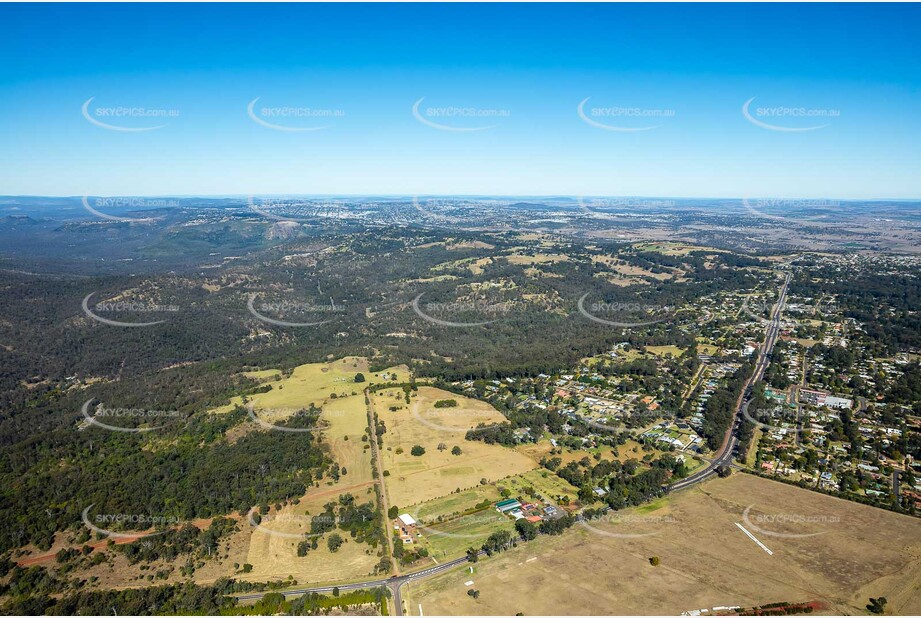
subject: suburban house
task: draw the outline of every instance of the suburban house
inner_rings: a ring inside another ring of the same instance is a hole
[[[413,536],[416,532],[417,521],[410,514],[402,514],[393,520],[394,530],[398,532],[400,538],[404,544],[409,544],[413,542]]]

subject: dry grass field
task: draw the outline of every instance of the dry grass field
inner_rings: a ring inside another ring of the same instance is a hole
[[[380,558],[369,545],[356,543],[347,533],[338,532],[347,541],[334,553],[330,552],[326,544],[326,537],[318,539],[318,549],[309,551],[304,557],[297,556],[297,544],[310,533],[310,517],[322,512],[324,503],[336,500],[340,494],[348,492],[355,496],[357,502],[362,503],[376,500],[371,483],[349,485],[349,474],[333,488],[314,489],[297,505],[284,506],[279,512],[272,511],[264,518],[257,529],[250,528],[251,532],[245,562],[253,565],[252,572],[240,577],[250,581],[268,581],[284,579],[290,574],[300,583],[310,583],[357,579],[370,575]]]
[[[282,372],[278,369],[266,369],[262,370],[257,370],[244,372],[244,375],[253,379],[260,381],[266,381],[281,376]]]
[[[637,266],[615,257],[608,255],[596,255],[591,257],[592,262],[604,265],[610,270],[613,276],[612,282],[621,282],[624,284],[640,284],[645,285],[650,283],[647,278],[662,281],[671,279],[674,275],[669,273],[655,273]]]
[[[419,387],[407,406],[401,390],[388,389],[373,394],[374,404],[379,418],[385,423],[387,430],[383,437],[382,462],[389,475],[384,478],[390,504],[403,508],[478,485],[483,478],[492,481],[537,467],[536,461],[512,449],[464,439],[466,431],[481,422],[488,423],[505,421],[504,417],[489,404],[430,387]],[[454,398],[458,407],[434,408],[435,401]],[[425,448],[425,454],[418,457],[410,454],[414,444]],[[451,450],[456,445],[462,449],[462,455],[452,455]],[[437,447],[443,442],[446,450],[439,451]]]
[[[569,257],[563,254],[553,254],[537,253],[532,255],[520,254],[514,254],[503,256],[510,264],[533,266],[534,265],[561,262],[566,262],[571,261]]]
[[[367,358],[348,357],[331,362],[302,365],[295,368],[289,376],[273,382],[271,391],[250,396],[254,412],[259,419],[269,423],[279,422],[298,409],[314,404],[322,408],[321,419],[325,424],[322,434],[333,460],[348,471],[336,482],[325,478],[318,487],[310,488],[297,506],[289,505],[277,513],[273,510],[257,530],[242,522],[249,537],[243,560],[253,566],[252,572],[243,577],[251,581],[283,579],[290,574],[301,583],[360,578],[369,574],[379,559],[367,546],[348,541],[334,554],[329,552],[323,539],[318,549],[301,558],[297,556],[298,535],[308,534],[310,516],[321,512],[325,503],[336,499],[343,493],[352,493],[360,503],[374,500],[370,453],[361,439],[367,426],[367,410],[362,389],[371,384],[389,381],[396,375],[396,381],[409,380],[406,367],[390,368],[377,374],[370,373]],[[249,374],[270,380],[276,375],[270,369]],[[355,373],[364,373],[365,383],[354,383]]]
[[[442,246],[449,250],[470,249],[491,249],[495,248],[494,245],[478,240],[468,240],[460,241],[453,239],[449,239],[449,240],[437,242],[430,242],[416,246],[415,249],[422,249]]]
[[[692,245],[680,242],[666,241],[668,242],[652,242],[638,243],[633,246],[638,250],[643,251],[657,252],[666,255],[671,255],[675,256],[686,255],[693,251],[706,251],[712,253],[725,253],[725,250],[717,249],[712,247]]]
[[[827,605],[826,614],[864,614],[869,597],[886,596],[890,614],[920,614],[921,606],[921,520],[841,500],[739,473],[726,479],[716,479],[648,506],[617,514],[619,521],[578,526],[560,537],[544,537],[477,564],[472,574],[463,568],[403,588],[408,614],[418,615],[420,603],[426,615],[472,615],[623,614],[663,615],[718,606],[751,606],[784,601],[819,601]],[[774,555],[767,554],[734,524],[744,524]],[[476,601],[465,593],[470,580],[481,595]],[[648,558],[659,556],[661,564],[654,568]]]
[[[358,403],[363,407],[362,391],[365,387],[390,380],[394,373],[397,377],[395,381],[408,381],[408,369],[404,367],[389,368],[375,375],[369,371],[367,358],[347,357],[331,362],[300,365],[293,369],[290,376],[272,382],[273,377],[281,375],[277,369],[270,369],[246,372],[248,376],[263,380],[272,385],[272,390],[249,396],[250,401],[256,410],[283,417],[312,403],[321,407],[333,400],[333,393],[338,398],[355,396]],[[240,397],[235,397],[226,405],[211,412],[228,411],[243,401]],[[364,373],[366,383],[354,383],[356,373]]]
[[[488,257],[482,258],[466,258],[443,263],[434,266],[429,270],[436,273],[443,270],[463,267],[468,268],[471,273],[475,275],[482,274],[485,267],[493,262],[493,258]]]
[[[294,368],[290,376],[271,382],[278,370],[265,370],[248,374],[254,377],[265,378],[272,387],[270,391],[249,396],[249,401],[257,418],[270,424],[283,420],[296,411],[313,404],[323,409],[320,418],[324,422],[323,439],[329,446],[333,460],[349,471],[337,485],[354,486],[372,482],[370,454],[361,440],[367,426],[367,409],[364,402],[363,389],[372,384],[390,381],[395,374],[397,381],[408,381],[408,370],[404,367],[396,367],[374,374],[369,371],[367,358],[347,357],[327,363],[306,364]],[[224,406],[220,411],[242,403],[242,398],[234,398],[228,406]],[[363,383],[354,383],[356,373],[362,373],[367,380]],[[326,491],[329,482],[317,491]]]

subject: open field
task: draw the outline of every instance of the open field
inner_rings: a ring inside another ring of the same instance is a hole
[[[297,545],[302,539],[309,538],[311,516],[321,514],[325,503],[336,500],[343,493],[352,493],[358,503],[373,502],[375,497],[371,483],[348,485],[348,481],[340,481],[334,488],[314,489],[297,505],[289,505],[282,508],[280,512],[273,511],[261,521],[258,529],[252,529],[245,520],[241,526],[252,530],[245,562],[253,565],[252,573],[240,577],[249,581],[269,581],[283,579],[290,574],[300,583],[357,579],[371,574],[379,559],[377,553],[380,549],[372,549],[370,545],[355,542],[347,533],[337,531],[347,541],[334,553],[330,552],[326,544],[326,535],[318,539],[318,548],[310,551],[303,557],[297,556]]]
[[[649,354],[656,356],[662,356],[671,355],[676,358],[685,352],[683,349],[673,345],[664,345],[662,346],[646,346],[646,349]]]
[[[382,462],[389,474],[385,479],[390,504],[405,507],[478,485],[483,478],[492,481],[537,467],[536,462],[512,449],[464,439],[466,431],[481,423],[503,422],[504,417],[489,404],[423,385],[413,396],[409,405],[405,404],[402,390],[389,389],[372,394],[379,419],[385,423],[387,431],[383,436]],[[435,401],[453,398],[458,403],[458,407],[434,408]],[[411,450],[416,444],[426,449],[423,456],[412,456]],[[456,445],[462,449],[462,455],[452,455],[451,450]],[[445,443],[445,450],[439,451],[437,446]]]
[[[477,275],[481,274],[485,271],[485,267],[493,263],[493,259],[489,257],[481,258],[474,261],[469,264],[469,269],[472,274]]]
[[[257,370],[244,372],[244,375],[253,379],[261,381],[266,381],[281,376],[281,370],[277,369],[266,369],[262,370]]]
[[[650,283],[648,279],[653,279],[661,281],[670,279],[673,275],[669,273],[655,273],[624,261],[618,258],[608,255],[592,255],[591,259],[593,263],[601,264],[611,270],[609,281],[617,285],[632,285],[636,284],[647,285]]]
[[[253,528],[244,517],[238,520],[238,530],[222,542],[217,557],[207,561],[194,573],[193,580],[200,583],[209,583],[234,572],[233,564],[249,563],[254,567],[249,574],[235,573],[234,577],[251,581],[281,580],[292,574],[300,583],[355,579],[371,574],[380,557],[368,545],[356,543],[345,534],[346,542],[336,553],[330,553],[323,537],[317,549],[302,557],[296,556],[297,536],[309,534],[309,517],[322,512],[324,504],[347,492],[363,503],[375,500],[369,450],[365,450],[361,439],[367,426],[367,410],[362,389],[371,384],[389,381],[395,373],[397,381],[409,380],[406,367],[391,368],[378,374],[371,374],[365,358],[349,357],[328,363],[307,364],[296,367],[287,378],[278,368],[249,371],[245,375],[272,385],[270,391],[249,396],[255,416],[266,423],[275,423],[312,404],[322,407],[323,441],[329,446],[331,458],[348,472],[337,481],[325,477],[317,487],[310,487],[297,505],[286,505],[278,513],[273,508],[260,525],[262,530]],[[177,565],[166,561],[156,561],[144,572],[139,565],[131,565],[122,554],[114,554],[107,562],[87,570],[86,575],[98,578],[97,586],[104,587],[135,586],[145,581],[148,574],[177,566],[169,577],[160,581],[168,583],[182,580]],[[222,413],[243,402],[241,397],[234,397],[230,404],[211,412]],[[366,383],[354,383],[354,377],[359,371],[365,375]],[[192,522],[204,529],[208,521]],[[55,550],[68,545],[63,538]],[[271,430],[250,424],[252,430]]]
[[[443,263],[433,266],[430,270],[433,272],[439,272],[445,270],[459,268],[467,268],[474,275],[478,275],[483,273],[486,265],[487,266],[493,263],[493,257],[485,257],[483,258],[465,258]]]
[[[405,508],[405,511],[411,514],[416,519],[428,523],[435,521],[439,517],[450,517],[472,509],[477,505],[485,501],[496,502],[502,499],[497,486],[492,484],[478,486],[458,493],[454,493]]]
[[[675,256],[686,255],[693,251],[705,251],[711,253],[723,253],[726,251],[710,247],[690,245],[682,242],[666,241],[664,242],[650,242],[638,243],[633,246],[638,250],[643,251],[657,252],[666,255],[670,255]]]
[[[527,232],[520,232],[516,234],[516,238],[521,241],[530,242],[538,241],[541,246],[556,246],[559,244],[558,239],[551,235],[541,233]]]
[[[454,275],[437,275],[439,276],[426,277],[422,278],[410,279],[405,280],[406,283],[429,283],[443,281],[457,280],[459,278]]]
[[[427,502],[420,506],[407,509],[410,514],[425,524],[421,529],[424,535],[425,545],[437,560],[449,559],[463,555],[467,548],[480,546],[491,533],[503,530],[514,531],[514,520],[495,511],[493,504],[502,499],[500,488],[509,489],[511,497],[520,497],[529,501],[538,500],[528,496],[524,489],[531,488],[545,500],[558,504],[563,495],[573,501],[577,498],[577,490],[564,480],[545,470],[535,469],[528,472],[498,481],[495,485],[489,484]],[[484,501],[489,501],[489,505],[474,512],[456,516],[466,510],[471,510]],[[442,522],[434,521],[440,514],[447,520]]]
[[[431,242],[419,245],[413,248],[419,249],[432,248],[430,247],[442,246],[449,250],[470,249],[493,249],[494,245],[482,241],[476,240],[459,241],[453,240],[445,240],[447,241],[435,242]]]
[[[175,560],[160,559],[145,563],[132,563],[123,552],[108,548],[109,539],[98,540],[95,536],[90,542],[83,544],[94,548],[93,556],[102,551],[107,555],[106,562],[80,569],[80,577],[86,579],[88,589],[119,589],[178,583],[188,579],[179,570],[184,564]],[[215,549],[215,556],[197,568],[192,579],[198,583],[209,584],[233,572],[233,563],[241,564],[245,561],[250,529],[244,522],[238,522],[238,531],[220,540]],[[61,549],[82,547],[67,540],[71,536],[59,533],[53,547],[48,551],[17,560],[21,566],[41,566],[50,570],[58,566],[54,553]],[[114,539],[115,546],[144,541],[132,537]],[[190,521],[200,529],[206,529],[210,524],[210,518]]]
[[[560,262],[566,262],[570,260],[568,256],[561,254],[547,254],[537,253],[533,255],[515,254],[503,256],[510,264],[533,266],[533,265]]]
[[[525,275],[531,278],[540,278],[544,277],[553,278],[563,278],[563,275],[556,273],[545,271],[535,267],[528,267],[523,271]],[[535,298],[546,298],[546,295],[524,295],[524,299]]]
[[[469,547],[480,547],[490,534],[503,530],[514,532],[514,520],[510,517],[499,513],[491,506],[478,512],[471,514],[443,523],[428,526],[422,531],[431,556],[440,561],[455,558],[462,556]]]
[[[260,409],[278,415],[286,415],[306,407],[312,403],[321,407],[333,399],[333,393],[337,398],[356,396],[363,407],[362,390],[370,385],[390,381],[393,374],[397,376],[395,381],[408,381],[408,370],[404,367],[389,368],[378,374],[373,374],[369,371],[367,359],[358,357],[346,357],[327,363],[316,363],[300,365],[293,369],[290,376],[284,377],[275,382],[267,382],[273,386],[270,391],[248,396],[257,413]],[[246,375],[259,379],[266,379],[279,374],[278,370],[267,369],[258,371],[247,372]],[[242,403],[242,397],[234,397],[229,404],[212,411],[217,412],[227,411]],[[355,383],[354,378],[357,373],[363,373],[366,379],[365,383]]]
[[[889,601],[887,613],[918,614],[921,610],[921,521],[744,474],[736,474],[726,479],[715,479],[642,508],[617,513],[615,521],[579,526],[559,537],[543,537],[475,565],[473,574],[459,569],[403,589],[408,613],[418,616],[420,603],[425,614],[609,614],[677,614],[683,611],[732,605],[751,606],[784,601],[819,601],[827,604],[827,614],[864,614],[869,597],[885,596]],[[734,524],[741,523],[774,553],[769,556]],[[466,580],[481,593],[477,601],[466,594]],[[648,558],[658,555],[662,564],[653,568]],[[794,537],[776,534],[811,535]]]
[[[611,447],[606,446],[592,449],[573,449],[561,447],[555,455],[550,455],[551,451],[557,450],[551,444],[548,439],[542,439],[535,443],[523,443],[515,446],[514,449],[523,454],[538,462],[545,457],[559,457],[564,465],[572,461],[577,461],[596,452],[601,452],[603,457],[613,459]]]
[[[572,500],[576,499],[578,489],[552,472],[541,469],[536,469],[498,483],[499,486],[509,488],[514,496],[523,495],[526,499],[530,499],[524,492],[524,488],[532,488],[545,499],[555,500],[557,496],[567,496]]]
[[[375,500],[371,484],[355,486],[339,486],[332,488],[312,489],[299,505],[285,507],[278,513],[273,510],[260,522],[261,530],[253,528],[244,517],[238,520],[237,531],[220,541],[215,557],[201,563],[191,579],[205,586],[231,574],[236,579],[255,582],[280,581],[292,575],[300,584],[361,579],[371,574],[379,558],[370,546],[357,543],[340,531],[346,542],[335,554],[328,551],[325,537],[319,540],[318,547],[303,557],[297,557],[296,548],[300,539],[283,535],[308,535],[310,514],[319,514],[326,502],[337,499],[340,493],[351,492],[359,503]],[[168,578],[152,580],[158,584],[177,583],[187,580],[180,572],[181,563],[163,559],[146,564],[132,564],[124,554],[110,551],[106,562],[81,571],[83,577],[96,579],[92,588],[120,588],[150,585],[153,573],[172,570]],[[254,567],[250,573],[240,573],[240,566],[247,563]],[[192,522],[204,529],[208,521]],[[106,541],[90,543],[103,548]]]
[[[654,452],[657,456],[659,451],[646,451],[643,444],[632,439],[628,439],[624,444],[618,446],[618,455],[616,459],[622,462],[632,459],[642,460],[643,456],[650,452]]]
[[[349,540],[335,553],[330,553],[321,538],[319,548],[302,557],[297,556],[298,535],[308,535],[310,517],[321,512],[325,503],[335,500],[343,493],[352,493],[359,503],[374,501],[370,451],[361,440],[367,427],[367,411],[362,390],[368,385],[392,380],[396,374],[396,381],[408,381],[408,373],[405,367],[391,368],[377,374],[369,372],[367,358],[349,357],[331,362],[301,365],[293,369],[290,376],[271,383],[273,390],[249,396],[255,415],[264,422],[273,423],[282,420],[297,410],[313,404],[322,408],[321,419],[325,424],[322,435],[334,461],[347,471],[337,482],[327,477],[316,487],[310,488],[298,505],[287,505],[278,514],[273,510],[261,525],[262,529],[252,529],[245,520],[240,526],[246,530],[249,543],[245,550],[245,562],[253,565],[253,571],[244,577],[252,581],[282,579],[291,573],[300,583],[359,578],[370,574],[379,559],[369,546]],[[270,369],[250,375],[271,378],[275,375]],[[354,383],[355,373],[364,373],[365,383]],[[243,403],[239,397],[230,404]]]

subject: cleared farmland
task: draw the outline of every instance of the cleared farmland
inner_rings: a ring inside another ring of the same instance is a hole
[[[818,601],[826,604],[828,614],[863,614],[869,597],[885,596],[890,601],[886,613],[911,614],[921,613],[921,520],[833,498],[741,473],[726,479],[716,479],[648,506],[618,513],[610,522],[591,522],[591,527],[579,526],[559,537],[543,537],[475,565],[473,573],[459,569],[407,587],[404,597],[408,611],[417,616],[420,604],[426,614],[602,614],[671,614],[718,606],[752,606],[781,601]],[[737,528],[739,522],[774,553],[770,555]],[[481,591],[476,600],[466,594],[469,587]],[[649,558],[659,556],[660,566],[651,566]]]
[[[321,407],[322,435],[333,459],[346,472],[336,481],[326,478],[316,487],[310,488],[298,505],[284,506],[279,513],[273,510],[257,529],[248,530],[249,542],[244,561],[253,565],[252,573],[239,576],[252,581],[278,580],[291,575],[301,583],[362,578],[370,574],[380,558],[367,544],[358,544],[350,539],[335,553],[329,552],[322,538],[318,548],[301,557],[297,556],[297,544],[308,534],[310,517],[322,512],[324,503],[336,500],[342,493],[351,493],[359,503],[374,501],[370,452],[362,438],[367,427],[367,409],[362,391],[368,385],[392,380],[403,381],[409,379],[406,367],[396,367],[374,374],[369,371],[367,358],[349,357],[327,363],[306,364],[296,367],[289,376],[273,382],[271,391],[250,396],[254,414],[262,421],[274,423],[311,404]],[[277,375],[269,370],[256,374],[270,380]],[[366,383],[354,382],[357,372],[364,374]],[[244,520],[241,527],[250,528]]]
[[[388,474],[385,478],[390,504],[403,508],[479,485],[482,479],[492,481],[535,468],[537,464],[534,460],[512,449],[465,439],[465,432],[480,423],[504,422],[504,417],[489,404],[423,385],[406,405],[403,390],[387,389],[373,394],[375,408],[381,421],[385,423],[387,430],[383,437],[382,461]],[[457,407],[434,408],[435,401],[451,399],[457,402]],[[423,446],[425,454],[418,456],[411,455],[413,446]],[[456,446],[462,450],[459,456],[450,452]],[[446,448],[439,450],[441,443]]]

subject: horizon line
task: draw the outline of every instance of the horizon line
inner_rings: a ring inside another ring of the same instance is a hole
[[[157,194],[123,193],[105,195],[89,193],[60,195],[50,194],[0,194],[0,199],[25,198],[81,199],[88,197],[113,197],[206,199],[243,199],[257,197],[342,198],[409,198],[432,197],[478,198],[564,199],[580,200],[585,198],[644,199],[706,200],[740,200],[766,198],[773,199],[828,200],[853,202],[872,201],[888,201],[921,202],[921,197],[849,197],[788,195],[708,196],[646,195],[635,194],[629,195],[599,194],[509,194],[487,193],[263,193],[196,194],[168,193]]]

